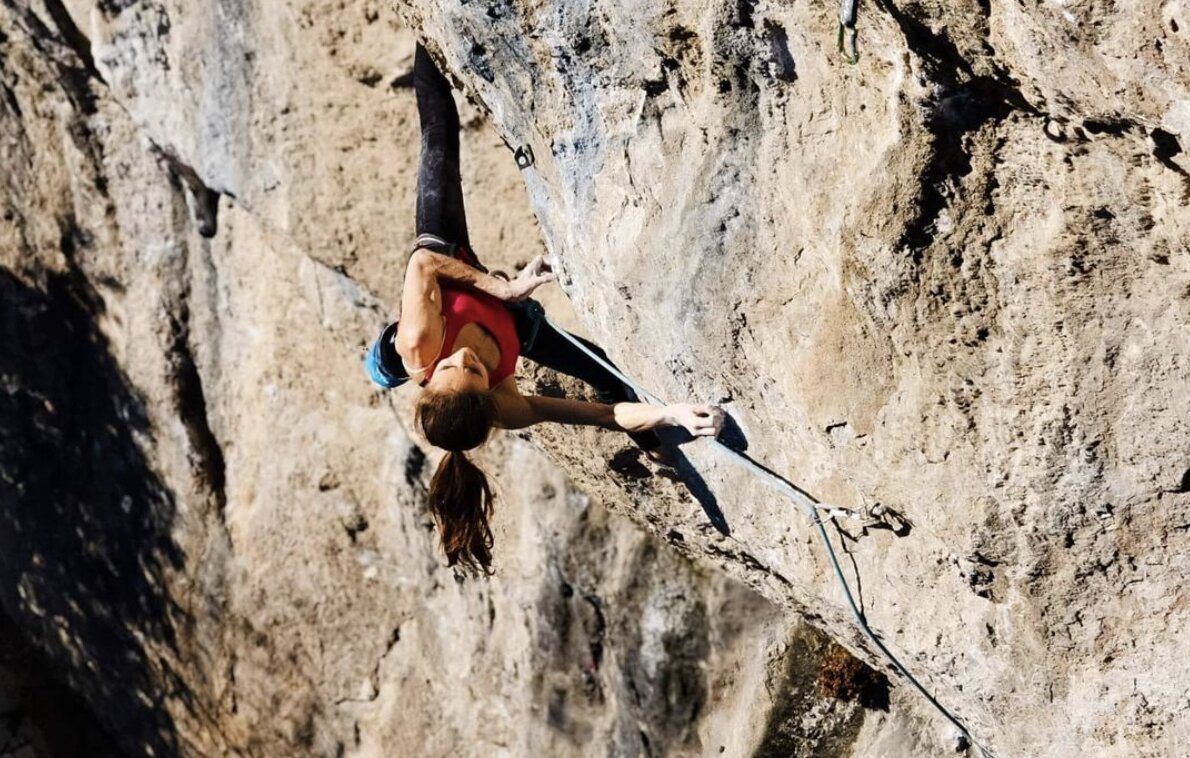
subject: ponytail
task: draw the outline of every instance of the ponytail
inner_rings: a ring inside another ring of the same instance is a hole
[[[459,564],[466,574],[491,576],[493,537],[489,523],[493,508],[493,498],[486,475],[461,452],[450,451],[442,458],[431,481],[429,493],[430,506],[440,531],[441,545],[450,567]]]
[[[465,574],[491,576],[493,536],[489,525],[494,499],[486,475],[466,457],[463,451],[476,447],[485,441],[495,420],[495,404],[490,394],[469,392],[437,393],[426,390],[422,394],[416,409],[416,420],[430,443],[448,451],[439,464],[430,482],[429,505],[440,532],[441,545],[450,566],[459,565]]]

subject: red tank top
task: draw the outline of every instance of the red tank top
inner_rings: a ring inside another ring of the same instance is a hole
[[[485,293],[467,288],[452,289],[446,282],[441,282],[440,287],[442,299],[442,313],[445,318],[445,332],[441,351],[426,374],[422,383],[428,382],[439,359],[454,353],[454,342],[463,326],[469,323],[476,323],[484,328],[493,336],[499,347],[501,356],[499,365],[489,375],[489,386],[494,387],[505,378],[515,373],[520,344],[512,314],[499,299]]]

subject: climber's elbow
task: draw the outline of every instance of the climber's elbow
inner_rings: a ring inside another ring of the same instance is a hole
[[[428,249],[420,248],[412,253],[407,266],[407,274],[432,275],[434,262],[434,253]]]
[[[407,359],[417,360],[424,352],[433,350],[432,339],[429,328],[416,328],[411,324],[408,328],[403,324],[399,324],[397,334],[394,339],[394,345],[398,354]]]

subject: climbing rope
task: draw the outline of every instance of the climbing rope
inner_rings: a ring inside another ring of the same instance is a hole
[[[849,63],[854,64],[858,62],[856,23],[857,8],[858,0],[840,0],[838,40],[838,46],[839,52],[844,54]]]
[[[856,602],[819,513],[826,512],[828,519],[838,515],[857,516],[856,512],[836,506],[829,506],[819,502],[792,484],[740,453],[728,447],[717,439],[711,438],[714,447],[736,464],[744,468],[765,484],[801,506],[815,526],[845,597],[861,630],[890,663],[894,670],[906,680],[951,723],[957,728],[967,743],[979,749],[985,758],[996,758],[990,750],[975,740],[963,722],[942,704],[920,683],[882,642],[871,628]],[[663,401],[590,350],[579,340],[553,322],[548,317],[544,317],[547,323],[573,344],[635,391],[637,395],[656,405],[667,405]]]

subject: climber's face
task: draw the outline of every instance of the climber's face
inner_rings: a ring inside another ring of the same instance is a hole
[[[488,369],[479,358],[475,351],[468,347],[463,347],[439,361],[427,386],[435,392],[485,392],[490,390]]]

